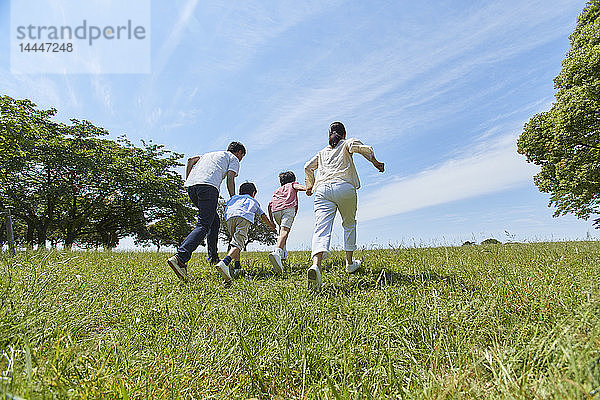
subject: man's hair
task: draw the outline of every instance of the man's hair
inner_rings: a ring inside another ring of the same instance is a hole
[[[243,156],[244,155],[246,154],[246,150],[244,146],[244,145],[239,142],[231,142],[226,150],[232,153],[237,153],[238,151],[242,151]]]
[[[247,194],[251,196],[257,192],[256,186],[251,182],[246,182],[242,184],[241,185],[239,189],[239,194],[241,195],[245,195]]]
[[[279,177],[281,186],[282,186],[288,183],[294,182],[296,181],[296,177],[294,173],[291,171],[287,171],[279,174]]]
[[[334,148],[340,141],[346,137],[346,131],[344,126],[341,122],[337,121],[330,124],[329,131],[329,145]]]

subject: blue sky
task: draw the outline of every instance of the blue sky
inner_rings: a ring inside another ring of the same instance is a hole
[[[547,194],[539,193],[531,180],[537,169],[517,154],[515,142],[525,122],[534,114],[549,109],[554,99],[553,80],[569,47],[568,38],[586,1],[432,1],[428,2],[286,1],[228,2],[190,0],[176,0],[167,2],[151,1],[151,74],[10,74],[10,57],[0,59],[0,92],[18,98],[29,98],[42,107],[57,107],[59,120],[86,119],[109,130],[114,137],[125,133],[131,140],[149,139],[189,156],[225,148],[232,139],[243,142],[248,150],[237,182],[254,181],[260,189],[257,198],[265,207],[278,184],[277,173],[290,169],[303,181],[303,164],[326,144],[328,124],[336,119],[345,123],[349,135],[373,146],[379,159],[386,163],[386,172],[380,175],[366,160],[354,156],[363,185],[359,192],[359,244],[366,246],[459,244],[466,240],[479,241],[489,237],[526,241],[598,238],[590,222],[567,216],[553,219]],[[312,224],[312,198],[301,196],[298,216],[289,241],[290,249],[308,249]],[[2,0],[0,14],[3,37],[10,37],[10,4]],[[340,246],[343,236],[337,220],[333,244]],[[2,54],[9,55],[9,39],[0,42]],[[68,5],[66,0],[57,0],[52,3]]]

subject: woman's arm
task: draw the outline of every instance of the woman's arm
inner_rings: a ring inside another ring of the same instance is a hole
[[[305,164],[305,183],[307,195],[312,195],[312,188],[315,182],[314,172],[318,167],[318,153],[314,157]]]
[[[384,164],[376,159],[373,148],[371,146],[365,145],[358,139],[350,139],[347,141],[348,145],[348,151],[351,153],[358,153],[360,154],[374,165],[380,172],[384,172]]]

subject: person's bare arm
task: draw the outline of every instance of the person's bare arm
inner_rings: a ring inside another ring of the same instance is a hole
[[[318,154],[305,164],[305,182],[306,192],[308,196],[312,196],[312,190],[315,180],[314,172],[318,167]]]
[[[193,167],[198,161],[200,158],[200,156],[193,156],[195,157],[188,158],[186,168],[186,175],[185,173],[186,179],[187,179]]]
[[[294,190],[299,191],[306,191],[307,189],[307,187],[303,185],[297,184],[299,183],[294,183],[292,186]]]
[[[268,211],[269,217],[268,217],[271,222],[274,223],[273,215],[272,212],[271,205],[269,202],[268,207]]]
[[[274,231],[277,231],[276,226],[266,215],[267,214],[262,214],[261,217],[264,222]]]
[[[229,170],[231,171],[227,171],[227,187],[230,197],[234,196],[235,194],[235,178],[237,174],[233,171]]]

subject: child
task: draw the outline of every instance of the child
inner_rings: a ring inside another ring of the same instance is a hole
[[[279,178],[281,186],[275,192],[271,201],[268,206],[269,218],[273,223],[273,218],[280,227],[279,234],[275,250],[269,254],[269,259],[276,273],[280,274],[283,273],[283,266],[282,262],[287,256],[287,252],[285,248],[288,236],[292,226],[298,207],[297,191],[306,191],[306,187],[296,182],[295,174],[291,171],[279,173]]]
[[[246,244],[248,237],[248,231],[250,227],[254,222],[255,214],[260,215],[262,219],[272,230],[276,231],[276,226],[269,220],[261,209],[258,201],[254,199],[257,189],[253,183],[247,182],[241,185],[239,191],[239,195],[234,195],[226,202],[225,217],[227,230],[231,238],[231,248],[225,258],[215,265],[217,269],[226,282],[230,282],[232,278],[229,269],[229,265],[232,260],[235,260],[235,269],[240,270],[240,254]]]

